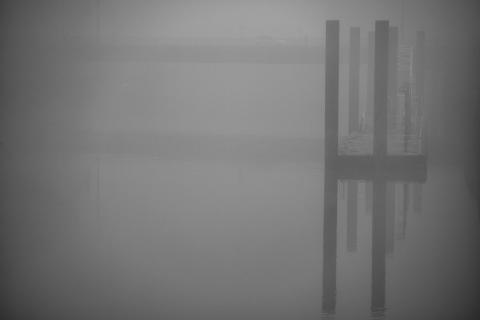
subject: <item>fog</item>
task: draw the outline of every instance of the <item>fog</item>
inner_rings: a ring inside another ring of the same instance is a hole
[[[89,0],[19,0],[0,3],[1,76],[0,115],[0,179],[2,312],[5,319],[322,319],[475,319],[479,312],[480,241],[479,104],[480,8],[474,1],[284,0],[198,0],[163,1]],[[326,21],[339,20],[338,53],[334,26]],[[354,38],[354,27],[360,28],[359,45]]]

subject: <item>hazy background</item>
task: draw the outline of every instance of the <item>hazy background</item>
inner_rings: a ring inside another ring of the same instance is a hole
[[[322,276],[324,81],[323,49],[326,19],[340,19],[341,31],[340,100],[340,133],[347,134],[349,27],[361,26],[360,111],[366,111],[367,35],[377,19],[387,19],[401,30],[401,43],[414,45],[416,30],[426,31],[426,84],[425,102],[431,148],[428,179],[423,188],[422,209],[397,202],[398,210],[409,211],[407,237],[399,240],[387,261],[387,319],[473,319],[478,306],[480,235],[476,198],[466,187],[464,175],[477,176],[479,83],[480,32],[479,7],[475,1],[419,0],[294,1],[274,0],[123,1],[11,0],[0,4],[0,146],[2,309],[9,319],[140,319],[247,318],[306,319],[321,318]],[[345,251],[345,196],[339,195],[339,217],[337,319],[370,319],[371,215],[362,183],[359,193],[358,252]],[[275,48],[307,48],[303,57],[277,55]]]
[[[428,53],[427,87],[429,104],[435,104],[431,111],[438,125],[448,118],[454,126],[464,122],[467,107],[477,96],[477,52],[479,38],[478,9],[473,1],[217,1],[5,1],[2,5],[2,101],[2,136],[5,144],[14,139],[29,140],[33,133],[37,139],[43,135],[79,136],[93,132],[131,131],[174,132],[198,134],[245,134],[320,137],[323,131],[323,65],[205,64],[185,64],[147,63],[149,59],[103,60],[101,64],[93,52],[100,46],[139,46],[144,50],[164,44],[205,44],[299,42],[322,47],[326,19],[341,19],[341,44],[347,51],[349,26],[360,26],[365,55],[367,31],[372,30],[375,19],[387,19],[402,30],[404,42],[413,44],[416,30],[426,30]],[[348,67],[343,65],[341,80],[341,106],[346,109],[348,86]],[[366,80],[361,82],[361,104],[365,103]]]

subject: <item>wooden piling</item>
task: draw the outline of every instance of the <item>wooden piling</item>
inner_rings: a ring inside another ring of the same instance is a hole
[[[327,167],[331,161],[335,162],[338,155],[339,102],[339,20],[330,20],[326,22],[326,34],[325,57],[325,137],[326,141],[325,145],[326,163]]]
[[[377,162],[378,163],[383,161],[387,152],[387,101],[388,79],[388,57],[389,35],[389,22],[385,20],[380,20],[375,22],[375,48],[374,93],[374,156]]]
[[[417,121],[419,127],[422,125],[418,122],[423,119],[424,107],[424,95],[425,61],[425,31],[417,31],[416,38],[416,42],[414,51],[413,64],[413,71],[415,86],[414,95],[415,93]]]
[[[367,90],[366,113],[366,127],[369,129],[373,128],[374,108],[374,69],[375,69],[374,65],[375,59],[374,60],[375,54],[375,35],[373,31],[371,31],[368,33],[367,70]]]
[[[389,41],[388,84],[388,121],[389,131],[396,129],[398,114],[397,98],[398,84],[398,61],[399,39],[399,31],[398,27],[390,27],[389,32]]]
[[[360,28],[356,27],[352,27],[350,30],[350,44],[349,67],[349,134],[359,131],[359,86],[360,64]]]

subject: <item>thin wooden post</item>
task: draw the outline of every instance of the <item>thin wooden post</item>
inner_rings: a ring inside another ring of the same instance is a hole
[[[360,63],[360,28],[356,27],[352,27],[350,30],[350,39],[349,84],[349,135],[359,130],[359,85]]]
[[[366,114],[366,126],[370,131],[373,127],[374,109],[374,72],[375,66],[374,68],[375,61],[374,56],[375,58],[375,35],[373,31],[369,31],[368,35],[367,70],[367,91]]]
[[[423,119],[424,107],[424,93],[425,53],[425,31],[417,31],[416,38],[416,43],[414,53],[413,65],[413,69],[415,85],[415,91],[414,93],[416,98],[417,112],[417,120],[420,121]],[[419,127],[422,124],[418,123]]]
[[[398,115],[397,99],[398,83],[398,59],[399,37],[399,32],[398,27],[390,27],[389,32],[389,59],[388,76],[389,74],[388,83],[388,120],[389,130],[392,130],[396,128]]]
[[[325,134],[326,144],[325,142],[326,166],[331,162],[335,162],[338,155],[339,101],[339,20],[331,20],[326,22],[325,71]]]
[[[375,22],[375,60],[374,81],[375,85],[374,92],[374,156],[377,163],[383,162],[387,152],[387,100],[388,78],[388,55],[389,33],[389,22],[385,20],[381,20]]]
[[[407,82],[402,90],[403,90],[404,96],[404,120],[403,118],[404,124],[404,152],[408,152],[408,146],[409,138],[412,133],[412,127],[411,123],[412,123],[411,101],[411,90],[410,86]]]

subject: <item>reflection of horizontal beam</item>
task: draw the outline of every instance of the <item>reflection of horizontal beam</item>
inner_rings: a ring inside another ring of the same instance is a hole
[[[376,162],[372,155],[351,156],[339,155],[337,158],[336,167],[338,179],[361,180],[371,180],[374,178],[379,178],[391,181],[401,181],[422,182],[426,182],[426,157],[422,155],[394,156],[388,156],[384,158],[382,162]]]

